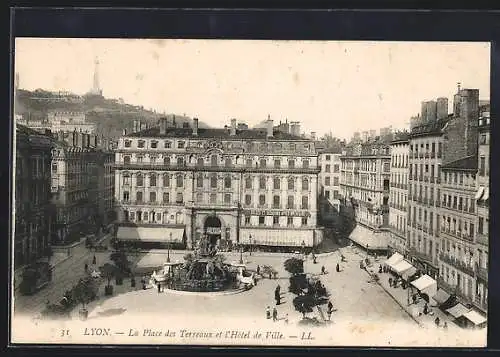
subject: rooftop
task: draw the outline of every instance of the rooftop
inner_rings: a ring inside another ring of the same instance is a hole
[[[411,131],[410,137],[420,136],[427,135],[441,135],[442,131],[445,126],[453,116],[451,113],[448,117],[429,122],[424,123],[414,127]]]
[[[198,135],[194,137],[192,128],[166,128],[166,133],[161,135],[159,126],[146,129],[133,133],[127,134],[127,137],[177,138],[208,138],[232,139],[255,140],[263,140],[267,139],[267,134],[265,130],[253,129],[236,130],[236,135],[232,136],[230,134],[230,130],[221,128],[198,128]],[[280,140],[287,141],[291,140],[302,141],[310,141],[309,139],[305,139],[302,137],[289,134],[274,130],[272,140]]]
[[[23,134],[28,135],[39,135],[46,136],[52,138],[51,136],[45,134],[30,128],[26,126],[20,124],[16,124],[16,130]]]
[[[447,163],[442,166],[442,169],[446,169],[451,170],[449,169],[468,170],[475,170],[478,168],[477,155],[474,155],[463,158]]]
[[[408,132],[398,132],[394,134],[394,137],[392,141],[390,142],[393,143],[409,141],[410,135]]]

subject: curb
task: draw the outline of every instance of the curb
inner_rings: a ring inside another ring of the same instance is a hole
[[[178,295],[199,296],[209,296],[207,297],[216,296],[235,295],[246,291],[247,290],[242,288],[236,290],[217,292],[192,292],[188,291],[176,290],[166,288],[162,291],[169,293]]]

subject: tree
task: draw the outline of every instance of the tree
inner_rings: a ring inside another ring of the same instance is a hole
[[[293,275],[303,274],[304,270],[303,264],[305,262],[301,259],[297,258],[293,257],[288,259],[284,262],[284,267],[286,271]]]
[[[82,308],[80,311],[80,316],[84,319],[86,319],[88,315],[88,311],[85,306],[92,301],[95,297],[95,287],[93,281],[90,279],[80,279],[78,283],[72,290],[72,296],[73,300],[81,304]]]
[[[105,294],[107,295],[111,295],[113,290],[113,288],[111,284],[111,280],[116,276],[116,271],[117,269],[115,265],[109,263],[105,263],[101,268],[101,271],[102,275],[106,280],[107,281],[107,285],[105,287]]]

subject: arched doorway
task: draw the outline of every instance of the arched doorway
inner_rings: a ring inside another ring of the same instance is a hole
[[[204,228],[204,232],[206,235],[208,243],[210,247],[211,248],[215,248],[216,245],[218,241],[221,237],[222,231],[222,225],[221,221],[217,216],[213,215],[209,216],[208,216],[205,222]]]

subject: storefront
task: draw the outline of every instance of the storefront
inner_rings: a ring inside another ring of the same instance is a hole
[[[131,247],[147,249],[163,249],[167,248],[176,249],[180,249],[185,248],[186,241],[185,237],[184,228],[170,227],[118,227],[116,238],[125,245]]]
[[[423,275],[414,281],[412,281],[410,285],[417,290],[419,294],[422,298],[428,302],[430,302],[430,298],[433,298],[437,293],[437,283],[434,279],[427,275]]]
[[[354,243],[369,252],[374,252],[386,255],[388,248],[389,237],[388,232],[382,231],[375,231],[368,228],[362,225],[358,224],[354,229],[349,236],[349,239]]]

